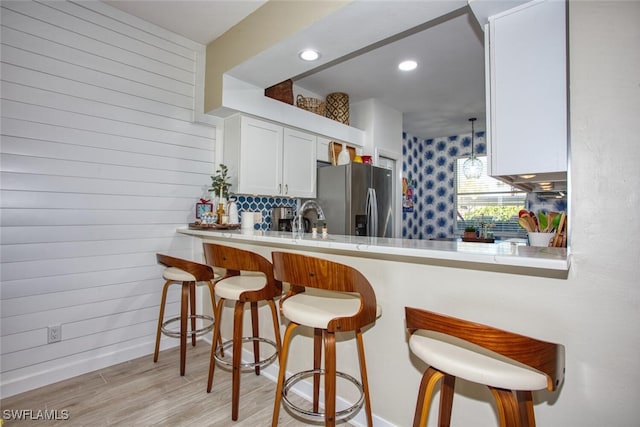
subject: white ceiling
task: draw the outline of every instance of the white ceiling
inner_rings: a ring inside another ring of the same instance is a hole
[[[295,77],[296,85],[322,96],[332,92],[344,92],[349,94],[351,103],[372,97],[403,113],[403,130],[414,136],[425,138],[455,135],[470,132],[469,117],[477,117],[476,130],[484,130],[485,112],[483,34],[478,23],[466,6],[439,19],[428,22],[403,33],[399,41],[392,37],[379,41],[369,48],[360,50],[357,55],[347,55],[331,61],[329,67],[323,66]],[[115,7],[205,45],[219,36],[264,3],[264,1],[210,1],[119,0],[105,2]],[[414,72],[402,73],[397,70],[398,61],[411,58],[420,64]],[[402,6],[396,1],[398,10],[402,13]],[[332,55],[328,52],[323,52],[324,57]]]
[[[265,3],[267,0],[103,0],[103,2],[137,17],[204,45],[206,45],[217,38]]]

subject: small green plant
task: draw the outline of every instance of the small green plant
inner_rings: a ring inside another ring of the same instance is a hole
[[[212,182],[211,188],[208,190],[215,194],[213,195],[219,196],[221,192],[223,198],[228,198],[229,192],[229,188],[231,185],[229,181],[228,168],[225,164],[219,164],[220,168],[216,170],[216,175],[211,176]]]
[[[476,232],[476,228],[473,226],[465,226],[464,231],[467,232]]]

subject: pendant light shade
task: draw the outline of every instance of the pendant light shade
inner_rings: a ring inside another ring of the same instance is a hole
[[[477,179],[481,176],[483,168],[483,164],[480,160],[476,158],[474,151],[474,136],[475,138],[474,123],[477,118],[470,118],[469,120],[472,126],[471,143],[471,156],[464,162],[463,166],[463,170],[464,174],[467,179]]]

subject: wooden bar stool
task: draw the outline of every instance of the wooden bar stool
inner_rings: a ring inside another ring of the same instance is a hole
[[[185,376],[187,336],[191,336],[193,346],[196,346],[196,337],[204,334],[212,330],[214,322],[213,317],[196,313],[196,283],[203,283],[208,286],[212,302],[212,307],[215,306],[213,285],[214,273],[210,266],[162,254],[156,254],[157,262],[166,266],[162,276],[166,281],[163,289],[157,328],[154,358],[154,363],[158,361],[161,334],[180,339],[180,375]],[[181,311],[179,316],[164,320],[164,314],[168,287],[173,284],[182,284],[181,305]],[[179,330],[169,328],[170,324],[180,321]],[[197,318],[203,321],[203,326],[197,330],[196,325]],[[190,328],[187,326],[190,319]]]
[[[219,298],[215,311],[216,320],[213,343],[220,341],[220,327],[223,303],[228,300],[235,301],[232,339],[220,345],[212,344],[207,390],[208,393],[212,390],[214,371],[216,362],[232,366],[232,420],[238,420],[240,392],[240,368],[254,368],[256,375],[260,375],[260,367],[272,362],[280,355],[281,345],[279,323],[274,299],[282,293],[282,283],[274,279],[273,267],[270,261],[256,253],[231,247],[209,243],[203,244],[206,261],[209,265],[226,270],[225,275],[215,281],[215,293]],[[258,305],[262,301],[266,302],[271,310],[273,323],[275,342],[259,336]],[[243,337],[243,316],[245,303],[250,303],[252,326],[252,337]],[[242,342],[253,342],[254,363],[241,363]],[[260,358],[260,343],[265,343],[274,347],[275,351],[270,357]],[[224,359],[224,351],[232,346],[232,358],[231,363]]]
[[[335,426],[336,422],[354,415],[364,403],[368,425],[373,426],[362,333],[362,328],[375,322],[379,312],[374,291],[365,277],[358,271],[348,266],[323,259],[283,252],[273,252],[272,255],[276,279],[290,283],[290,290],[280,301],[281,312],[289,321],[284,337],[272,422],[272,426],[277,426],[281,401],[290,409],[305,418],[314,421],[324,420],[326,426]],[[313,369],[295,374],[285,381],[286,364],[293,332],[297,326],[306,326],[314,329],[314,352]],[[351,376],[336,370],[336,332],[347,332],[354,331],[356,336],[360,367],[361,382]],[[305,410],[291,403],[287,397],[288,390],[297,382],[306,377],[313,377],[314,391],[312,410]],[[336,412],[336,379],[337,375],[356,385],[362,395],[352,407]],[[325,408],[323,413],[319,411],[320,375],[324,375]],[[325,350],[324,369],[320,369],[323,341]]]
[[[414,427],[426,426],[430,402],[437,382],[443,378],[440,394],[439,426],[450,426],[454,387],[456,377],[488,386],[497,402],[500,427],[535,427],[535,418],[533,408],[532,391],[546,388],[551,391],[555,390],[564,378],[564,346],[546,342],[487,326],[415,308],[405,307],[406,325],[410,335],[409,344],[411,351],[429,366],[423,375],[413,423]]]

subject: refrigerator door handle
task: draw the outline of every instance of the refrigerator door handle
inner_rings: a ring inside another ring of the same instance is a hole
[[[377,201],[376,192],[374,188],[369,188],[367,194],[366,212],[367,216],[367,236],[376,236],[378,227],[377,224],[378,219],[377,216]]]
[[[367,235],[370,235],[370,214],[371,208],[370,210],[371,198],[371,191],[370,187],[367,191],[367,194],[365,204],[365,208],[366,222],[367,220],[366,227],[366,231]]]
[[[371,235],[371,201],[372,203],[371,197],[371,193],[372,189],[368,188],[367,192],[365,208],[366,220],[366,235],[369,236]]]
[[[372,227],[372,231],[371,236],[377,237],[378,235],[378,207],[376,190],[372,188],[372,214],[373,218]]]

